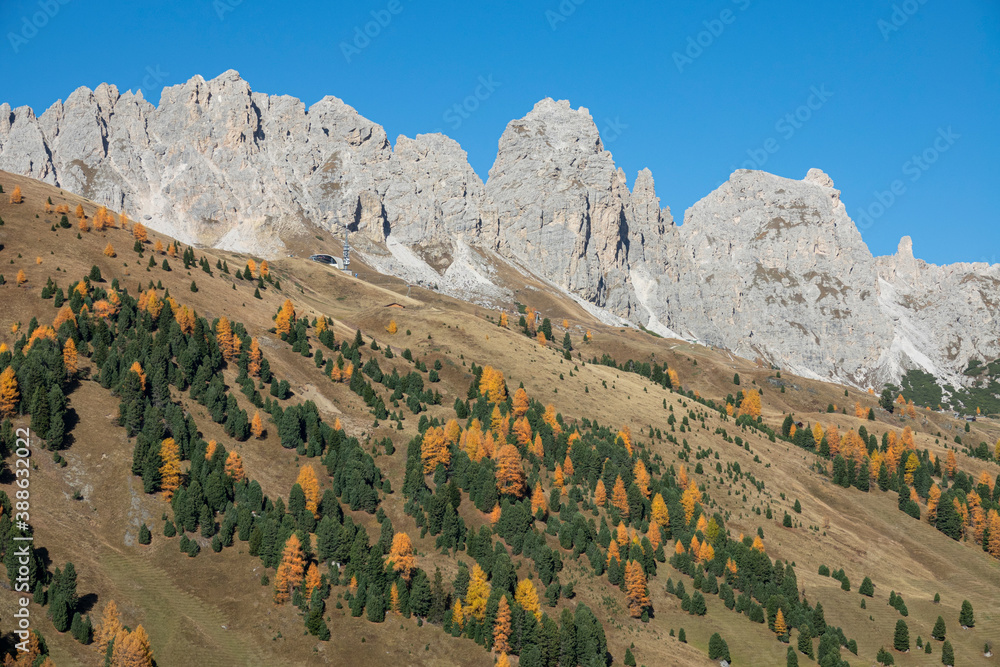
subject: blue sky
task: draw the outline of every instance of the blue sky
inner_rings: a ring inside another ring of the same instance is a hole
[[[1000,157],[1000,4],[994,0],[876,0],[865,3],[815,3],[751,0],[610,3],[593,0],[418,2],[411,0],[275,3],[253,0],[106,1],[97,8],[82,0],[4,0],[0,6],[0,63],[5,71],[0,100],[43,110],[79,86],[111,82],[123,89],[140,89],[155,103],[163,86],[236,68],[256,91],[294,95],[311,104],[328,93],[340,97],[386,129],[390,138],[440,130],[460,142],[485,180],[504,126],[546,95],[588,108],[630,184],[643,166],[652,170],[660,196],[679,222],[689,206],[725,181],[734,168],[752,167],[799,179],[814,165],[830,174],[874,254],[893,253],[901,235],[913,236],[915,255],[933,262],[999,261]]]

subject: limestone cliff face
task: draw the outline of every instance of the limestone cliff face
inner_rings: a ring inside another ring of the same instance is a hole
[[[393,148],[384,129],[333,96],[307,107],[297,99],[254,92],[233,70],[208,81],[198,77],[164,90],[159,106],[105,84],[92,91],[82,87],[38,116],[29,108],[0,105],[0,167],[76,191],[188,242],[271,256],[282,253],[282,237],[311,224],[338,234],[347,226],[381,269],[481,302],[504,298],[506,286],[493,284],[494,262],[511,262],[548,280],[561,290],[665,334],[678,334],[762,359],[805,375],[876,387],[916,366],[957,384],[970,357],[1000,357],[1000,265],[960,264],[938,267],[915,259],[907,237],[894,256],[874,259],[845,210],[831,177],[814,168],[801,181],[743,169],[687,211],[680,227],[661,203],[649,170],[640,171],[630,191],[587,110],[547,98],[505,128],[486,184],[473,170],[459,144],[440,134],[398,138]]]
[[[485,190],[498,215],[501,250],[541,273],[565,289],[618,314],[628,316],[636,306],[628,275],[628,209],[630,196],[623,173],[615,167],[611,154],[604,149],[596,125],[586,108],[572,109],[568,102],[544,99],[524,118],[510,122],[500,139],[497,158],[490,172]]]
[[[847,378],[856,383],[866,383],[892,337],[892,325],[879,306],[878,283],[874,260],[847,214],[830,179],[813,171],[803,182],[759,172],[739,170],[726,183],[688,210],[679,232],[670,272],[658,281],[656,303],[665,313],[667,326],[751,358],[758,357],[807,375]]]

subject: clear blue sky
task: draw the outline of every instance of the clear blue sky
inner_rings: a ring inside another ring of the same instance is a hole
[[[441,130],[461,143],[478,173],[485,179],[506,123],[527,113],[538,99],[549,96],[589,108],[617,162],[632,183],[639,168],[651,168],[659,194],[680,222],[685,209],[723,182],[735,167],[750,166],[799,179],[814,165],[830,173],[874,254],[893,253],[901,235],[912,235],[916,256],[938,263],[966,260],[1000,262],[1000,168],[1000,4],[995,0],[876,0],[862,4],[749,0],[608,3],[595,0],[478,0],[474,2],[394,0],[275,3],[253,0],[106,1],[98,8],[83,0],[4,0],[0,5],[0,63],[5,71],[0,100],[43,110],[79,86],[111,82],[123,90],[141,88],[156,103],[161,87],[236,68],[256,91],[294,95],[311,104],[328,93],[340,97],[386,129],[391,138]],[[380,17],[385,25],[369,24],[373,38],[355,43],[356,32]],[[475,111],[454,112],[463,103]]]

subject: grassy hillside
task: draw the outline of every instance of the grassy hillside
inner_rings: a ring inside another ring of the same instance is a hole
[[[512,609],[510,665],[626,664],[627,652],[638,665],[707,664],[711,636],[718,632],[736,664],[782,665],[805,627],[838,640],[810,639],[811,654],[834,645],[824,664],[871,664],[884,646],[899,665],[941,665],[942,642],[930,639],[935,620],[942,615],[959,665],[988,664],[983,645],[1000,637],[1000,560],[989,556],[991,511],[998,506],[997,424],[988,418],[971,424],[926,409],[882,411],[875,395],[784,374],[724,352],[600,324],[572,301],[537,284],[525,285],[516,298],[540,314],[526,336],[514,303],[487,310],[358,267],[358,279],[303,259],[282,258],[244,278],[249,256],[181,247],[154,231],[138,247],[130,229],[93,230],[96,204],[37,182],[0,172],[0,260],[1,368],[13,368],[20,395],[9,416],[9,430],[40,421],[35,387],[65,395],[65,436],[33,432],[29,518],[36,548],[32,621],[55,664],[102,664],[98,649],[58,630],[48,614],[61,603],[56,569],[73,562],[77,575],[75,610],[97,627],[108,602],[114,599],[126,627],[144,626],[157,664],[317,664],[490,665],[500,598]],[[292,534],[322,579],[315,592],[274,604],[278,560]],[[8,555],[15,543],[16,444],[6,429],[0,542]],[[467,578],[478,564],[488,577],[482,618],[453,623],[455,599],[468,606]],[[181,476],[176,502],[164,500],[163,440],[178,442]],[[647,579],[649,604],[630,615],[624,569]],[[414,549],[413,567],[398,570],[387,557],[395,533],[408,535]],[[17,595],[0,595],[0,630],[11,653]],[[959,523],[928,519],[928,497],[935,486]],[[541,621],[524,611],[514,591],[527,580],[537,590]],[[318,479],[316,513],[302,507],[306,483],[295,486],[305,465]],[[512,494],[498,490],[506,443],[515,451]],[[839,461],[837,444],[802,437],[814,424],[845,439]],[[80,349],[76,374],[58,366],[68,338]],[[227,358],[218,319],[226,318],[241,349]],[[891,651],[898,620],[909,626],[910,652]],[[760,416],[739,416],[743,394],[760,396]],[[423,464],[443,430],[446,465]],[[881,490],[877,465],[863,485],[853,471],[888,458]],[[286,300],[296,311],[286,336],[275,331]],[[34,329],[52,324],[66,305],[75,320],[32,337]],[[662,497],[670,519],[650,528],[656,496]],[[963,599],[975,608],[975,627],[958,627]],[[715,557],[697,562],[691,539],[712,544]],[[225,472],[230,452],[239,454],[246,481]],[[255,373],[248,353],[254,340],[267,364]],[[791,630],[782,638],[771,629],[778,608]],[[620,476],[626,500],[616,508],[613,487]],[[266,430],[259,438],[248,429],[255,412]],[[80,204],[91,230],[82,232],[74,212]],[[858,593],[865,576],[875,585],[871,598]],[[821,574],[822,567],[844,573],[850,584]],[[782,427],[790,414],[798,432],[786,437]],[[547,317],[553,340],[537,340]],[[887,603],[901,594],[907,615]],[[185,521],[191,530],[164,534]],[[7,200],[18,185],[24,201]],[[402,599],[392,611],[392,585]],[[597,503],[599,479],[608,499]],[[152,543],[139,543],[144,524]],[[145,379],[128,369],[136,360]],[[514,401],[521,385],[528,402]],[[799,665],[816,662],[797,652]]]

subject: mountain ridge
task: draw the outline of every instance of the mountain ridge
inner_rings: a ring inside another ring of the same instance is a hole
[[[665,335],[680,335],[809,376],[866,387],[897,381],[911,367],[958,386],[968,360],[1000,357],[993,331],[1000,325],[1000,265],[959,263],[940,267],[914,259],[906,237],[895,256],[874,257],[848,215],[830,176],[813,168],[802,181],[741,169],[687,210],[680,226],[660,203],[650,171],[640,171],[630,190],[587,109],[546,97],[504,129],[495,161],[485,182],[473,171],[460,144],[441,134],[400,135],[392,145],[384,129],[336,97],[327,96],[308,107],[295,97],[257,93],[232,69],[210,81],[199,76],[164,90],[158,105],[108,84],[79,89],[38,116],[29,108],[0,105],[0,169],[31,176],[126,211],[186,242],[273,257],[285,252],[284,238],[311,225],[338,235],[344,227],[354,232],[353,243],[379,270],[425,282],[484,304],[513,301],[513,293],[497,281],[498,266],[508,264],[533,273],[563,291],[616,317]]]

